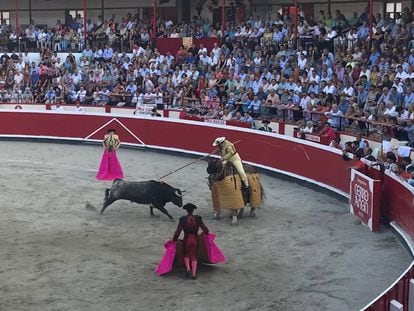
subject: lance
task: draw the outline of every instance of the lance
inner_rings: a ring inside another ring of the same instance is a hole
[[[216,153],[217,148],[210,153],[195,160],[191,162],[168,173],[160,177],[158,180],[164,179],[164,178],[177,172],[187,167],[205,159],[209,157],[215,153]],[[237,141],[233,143],[234,145],[242,141],[240,140]]]

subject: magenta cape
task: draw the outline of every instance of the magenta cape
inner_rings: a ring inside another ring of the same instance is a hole
[[[160,262],[156,268],[155,271],[157,275],[162,275],[172,271],[174,264],[175,258],[177,254],[177,245],[174,241],[170,240],[164,244],[165,252]],[[226,258],[218,246],[214,242],[216,235],[211,233],[204,236],[204,244],[205,250],[208,258],[207,263],[214,264],[224,262],[227,260]]]
[[[96,179],[101,180],[106,180],[123,179],[124,176],[123,171],[116,154],[116,151],[108,151],[106,148],[104,151],[96,178]]]
[[[174,241],[170,240],[164,244],[165,252],[160,262],[156,268],[155,273],[156,271],[157,275],[161,275],[167,273],[171,271],[173,267],[176,250],[176,244]]]
[[[216,245],[214,241],[216,236],[215,234],[209,234],[205,236],[205,246],[207,251],[208,257],[208,259],[211,264],[215,264],[219,263],[224,262],[227,260],[220,248]]]

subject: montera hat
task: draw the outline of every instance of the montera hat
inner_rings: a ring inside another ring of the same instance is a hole
[[[193,210],[197,209],[197,206],[191,203],[188,203],[184,205],[183,208],[185,210],[191,209]]]
[[[224,137],[220,137],[216,138],[212,145],[212,146],[216,146],[224,142],[226,138]]]

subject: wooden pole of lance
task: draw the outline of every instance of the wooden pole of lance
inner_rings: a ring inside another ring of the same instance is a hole
[[[158,180],[161,180],[168,176],[173,174],[193,164],[203,160],[209,157],[215,153],[216,153],[216,149],[210,153],[195,160],[183,166],[178,168],[178,169],[173,170],[170,172],[158,178]],[[234,145],[242,141],[240,140],[237,141],[233,143]]]

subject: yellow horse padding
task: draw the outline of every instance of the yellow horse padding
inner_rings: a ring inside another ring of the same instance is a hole
[[[262,191],[260,179],[260,174],[258,173],[248,173],[247,175],[249,184],[250,192],[250,199],[249,197],[250,203],[250,207],[253,208],[260,208],[262,205]]]
[[[217,188],[213,185],[211,188],[211,198],[213,210],[216,212],[220,212],[220,207],[218,199]]]
[[[214,182],[212,189],[212,199],[214,211],[218,208],[225,209],[240,209],[244,208],[244,202],[241,190],[241,181],[239,175],[231,175],[226,177],[222,180]]]

